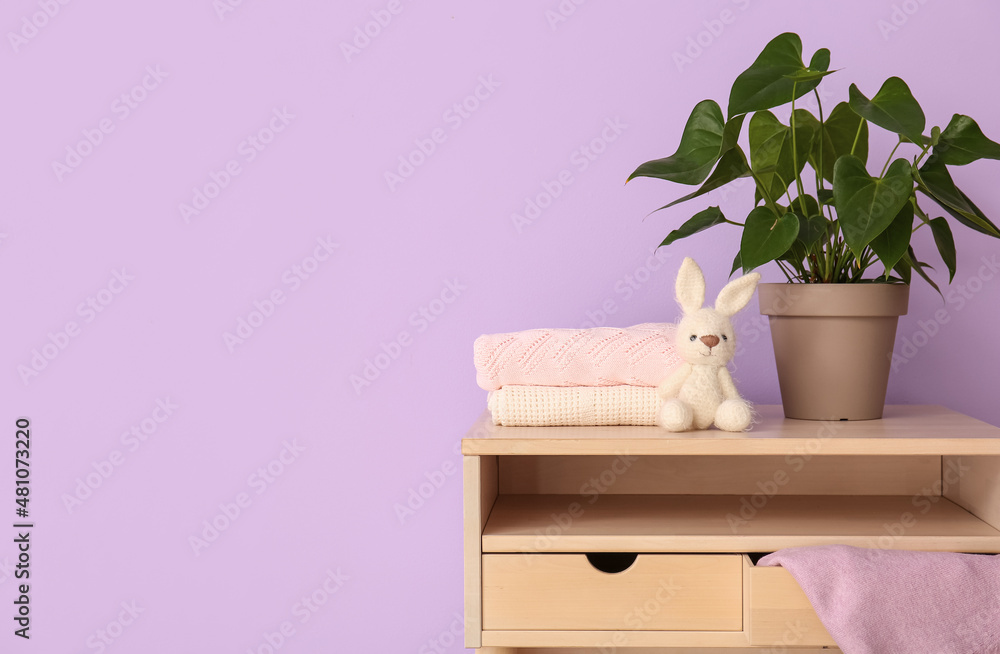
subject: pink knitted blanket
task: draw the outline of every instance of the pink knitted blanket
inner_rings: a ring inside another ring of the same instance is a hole
[[[474,358],[479,386],[486,390],[497,390],[506,385],[555,386],[611,386],[615,385],[658,386],[681,362],[674,345],[675,325],[667,323],[647,323],[628,328],[558,329],[536,329],[512,333],[483,335],[476,339],[474,346]]]
[[[802,588],[827,630],[845,654],[1000,654],[1000,555],[983,555],[866,549],[840,545],[782,549],[761,559],[758,566],[782,566],[790,572]]]

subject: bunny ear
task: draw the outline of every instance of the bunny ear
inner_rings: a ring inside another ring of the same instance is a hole
[[[679,270],[676,281],[676,292],[677,300],[686,315],[693,313],[702,307],[705,297],[705,282],[702,272],[693,259],[686,257],[683,261]]]
[[[761,277],[759,273],[749,273],[727,284],[720,292],[716,300],[715,307],[716,311],[727,316],[732,316],[746,306],[752,296]]]

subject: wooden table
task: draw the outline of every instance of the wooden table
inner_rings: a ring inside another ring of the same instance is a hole
[[[889,406],[882,421],[826,422],[788,420],[777,406],[758,406],[760,419],[751,432],[737,434],[710,430],[675,434],[656,427],[497,427],[486,411],[464,439],[465,645],[489,654],[548,651],[609,652],[628,647],[630,652],[752,652],[751,646],[835,647],[798,585],[783,568],[756,568],[753,555],[793,546],[841,544],[888,549],[1000,553],[1000,429],[939,406]]]

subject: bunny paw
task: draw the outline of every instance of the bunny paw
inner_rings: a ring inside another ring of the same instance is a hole
[[[658,422],[660,426],[669,431],[673,432],[686,431],[692,428],[694,418],[692,409],[685,403],[677,399],[665,400],[660,410]]]
[[[752,421],[752,413],[749,404],[742,400],[735,399],[733,400],[727,400],[721,403],[716,411],[715,424],[718,428],[725,431],[736,432],[746,431]]]

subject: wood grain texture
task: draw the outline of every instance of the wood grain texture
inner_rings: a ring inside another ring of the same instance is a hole
[[[751,611],[751,579],[749,575],[749,568],[752,567],[752,562],[747,554],[740,555],[741,561],[741,568],[743,600],[743,631],[746,636],[748,641],[751,641],[752,635],[750,615]]]
[[[963,457],[943,457],[941,478],[945,496],[995,528],[1000,529],[1000,456],[987,456],[981,457],[965,456]]]
[[[496,456],[465,456],[463,460],[463,520],[465,645],[468,649],[481,647],[482,617],[482,586],[481,581],[482,535],[498,494],[498,469]]]
[[[749,433],[732,433],[713,430],[671,433],[657,427],[494,427],[487,411],[472,428],[462,445],[464,454],[539,455],[783,455],[821,454],[830,455],[1000,455],[1000,428],[939,406],[887,406],[882,420],[830,422],[784,419],[780,406],[763,405],[756,407],[761,419]]]
[[[483,556],[483,630],[734,631],[742,631],[742,563],[739,555],[690,555],[642,554],[623,572],[609,573],[596,569],[584,554],[499,554]]]
[[[674,494],[751,495],[756,493],[795,495],[917,495],[940,479],[941,456],[893,456],[871,457],[845,456],[691,456],[625,456],[603,455],[581,456],[554,455],[550,456],[504,456],[500,462],[500,493],[505,494],[578,494],[587,499],[598,494]]]
[[[756,568],[742,552],[773,551],[784,547],[838,543],[858,546],[931,551],[1000,552],[1000,429],[940,407],[887,407],[884,420],[834,423],[785,420],[779,407],[760,407],[761,419],[752,432],[738,435],[711,430],[672,435],[656,427],[502,428],[480,419],[463,442],[463,451],[478,461],[473,475],[466,474],[466,592],[467,636],[481,654],[605,654],[611,650],[633,654],[749,654],[768,647],[804,654],[839,654],[801,589],[783,568]],[[737,608],[726,631],[708,630],[687,618],[659,631],[637,614],[636,590],[647,590],[655,604],[657,591],[642,581],[588,595],[577,566],[545,571],[541,584],[525,570],[501,573],[499,582],[490,581],[489,561],[537,559],[541,564],[600,551],[647,553],[637,560],[733,557],[738,561]],[[604,600],[619,604],[611,610],[598,610]],[[483,614],[484,584],[491,599]],[[494,614],[506,628],[494,628]],[[492,608],[494,599],[507,607]]]
[[[592,505],[581,501],[579,496],[551,495],[500,495],[483,536],[483,549],[487,552],[767,552],[785,547],[834,544],[913,550],[981,552],[1000,552],[1000,531],[945,498],[927,505],[927,514],[921,514],[909,496],[774,496],[755,508],[747,496],[602,495]],[[899,523],[905,525],[901,532],[886,528]]]
[[[750,645],[783,648],[805,646],[837,646],[835,642],[826,630],[805,594],[788,571],[780,567],[754,567],[748,557],[744,557],[744,582],[748,590],[749,618],[746,629]]]
[[[516,648],[516,652],[533,651],[522,648],[593,648],[602,653],[634,654],[633,648],[656,648],[655,652],[659,654],[666,650],[660,648],[699,648],[697,652],[704,653],[703,647],[724,648],[727,654],[735,651],[727,648],[746,648],[748,644],[742,631],[728,632],[658,631],[483,631],[483,641],[485,645]],[[570,649],[560,649],[560,654],[572,654],[578,650]],[[761,650],[747,650],[759,654]],[[802,654],[797,649],[794,654]],[[828,650],[823,654],[831,654]]]

